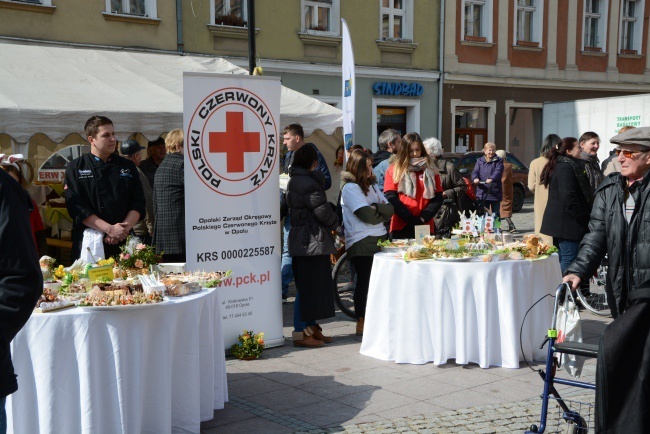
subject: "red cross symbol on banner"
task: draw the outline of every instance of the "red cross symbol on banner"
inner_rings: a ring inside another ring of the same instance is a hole
[[[227,173],[237,173],[244,172],[244,152],[260,152],[260,132],[244,132],[243,117],[243,112],[226,112],[226,132],[209,132],[209,153],[226,153],[227,165]]]

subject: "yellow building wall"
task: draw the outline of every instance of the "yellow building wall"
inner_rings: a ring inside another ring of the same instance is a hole
[[[52,0],[53,4],[56,8],[53,14],[4,8],[0,4],[0,35],[50,41],[121,46],[126,47],[141,47],[168,50],[177,50],[176,17],[175,1],[167,0],[157,2],[157,15],[161,20],[158,25],[153,25],[130,22],[111,21],[104,18],[105,0]]]
[[[257,54],[260,58],[304,62],[310,60],[304,57],[304,45],[298,35],[301,30],[301,19],[300,0],[262,0],[255,3],[255,24],[259,31],[256,37]],[[365,66],[383,66],[381,59],[381,52],[376,42],[379,38],[379,0],[341,0],[341,17],[345,18],[349,26],[355,54],[355,64]],[[438,69],[439,27],[439,15],[440,1],[414,1],[414,42],[419,44],[413,53],[411,65],[402,66],[403,69]],[[210,21],[209,2],[197,2],[183,2],[183,33],[186,52],[220,55],[214,47],[214,38],[207,25]],[[341,64],[341,50],[339,45],[337,59],[332,59],[330,63]]]

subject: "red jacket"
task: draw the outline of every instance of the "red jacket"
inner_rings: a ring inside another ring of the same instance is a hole
[[[420,173],[416,187],[416,197],[412,198],[402,193],[398,193],[399,199],[414,216],[419,216],[423,209],[427,207],[432,200],[423,198],[424,190],[424,184]],[[384,181],[384,193],[391,191],[398,192],[398,183],[394,182],[393,176],[395,165],[391,164],[386,171]],[[395,213],[391,220],[390,227],[390,231],[400,230],[407,226],[407,223]],[[435,194],[443,192],[442,184],[440,176],[436,173],[435,178],[436,187]],[[434,221],[432,217],[428,222],[430,226],[432,235],[435,232]]]

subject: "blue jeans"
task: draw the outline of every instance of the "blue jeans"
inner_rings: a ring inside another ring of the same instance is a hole
[[[294,304],[294,332],[301,332],[308,327],[316,325],[316,321],[302,322],[300,312],[300,307],[299,296],[300,292],[299,289],[296,293]]]
[[[282,297],[286,298],[288,294],[290,282],[293,280],[292,259],[288,250],[288,240],[290,228],[291,227],[289,214],[285,218],[283,228],[283,241],[281,265],[281,275]]]
[[[580,241],[569,240],[561,238],[553,237],[554,244],[558,249],[560,263],[562,274],[563,274],[569,266],[576,258],[579,250]]]
[[[0,397],[0,434],[6,434],[7,428],[7,421],[5,409],[6,397],[2,397],[1,399]]]

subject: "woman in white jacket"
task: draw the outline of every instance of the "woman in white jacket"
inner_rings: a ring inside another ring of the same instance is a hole
[[[380,250],[377,244],[379,240],[388,238],[384,222],[392,216],[394,211],[393,206],[389,204],[376,182],[376,178],[372,170],[372,158],[365,152],[355,149],[349,156],[346,166],[346,171],[341,173],[341,202],[345,237],[346,251],[349,259],[354,266],[357,274],[357,282],[354,295],[355,312],[357,316],[357,323],[356,334],[360,337],[363,333],[363,329],[368,288],[373,260],[373,255]]]

